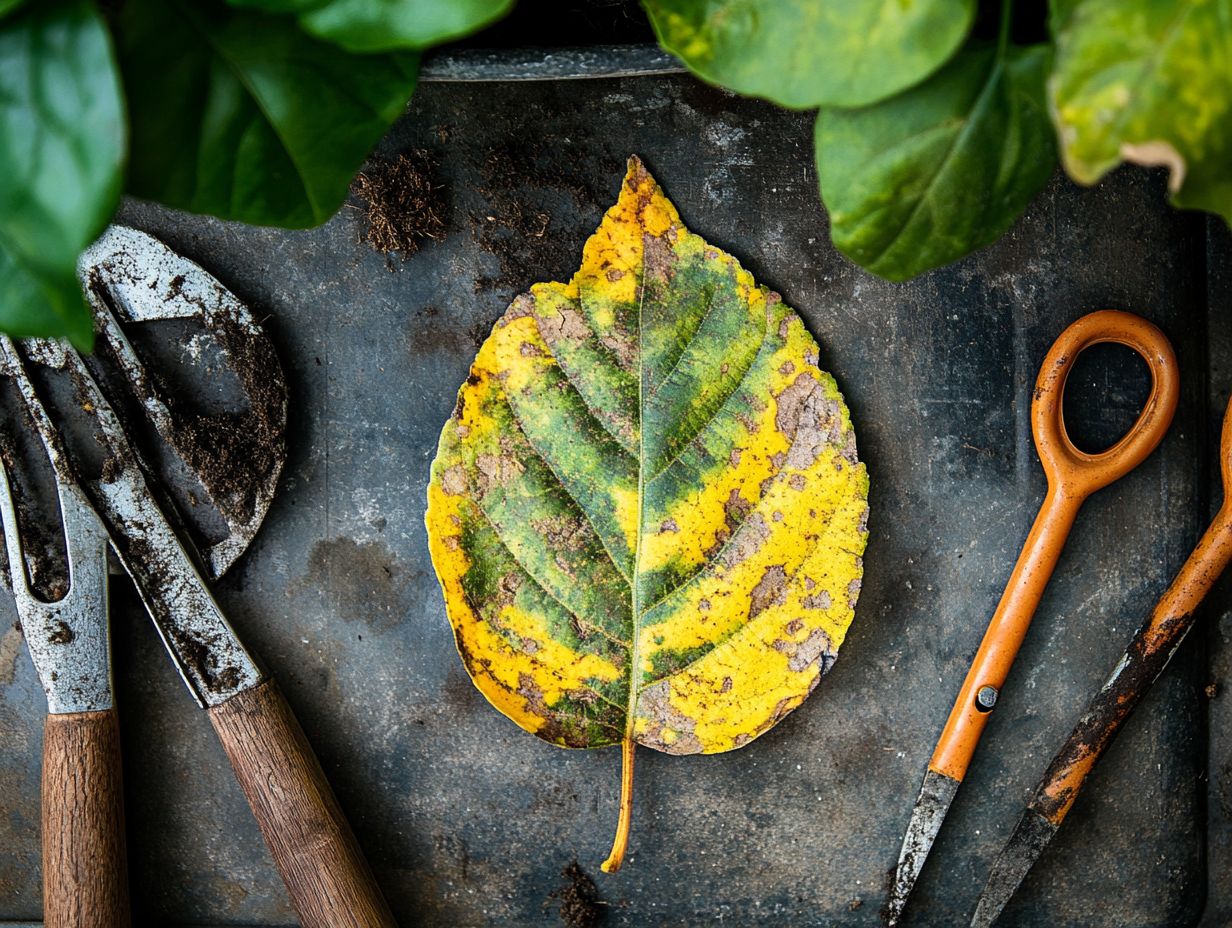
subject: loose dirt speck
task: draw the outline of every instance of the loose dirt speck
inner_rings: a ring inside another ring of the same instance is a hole
[[[560,922],[569,928],[591,928],[601,923],[604,917],[606,903],[601,900],[596,885],[591,877],[574,861],[561,871],[561,876],[567,881],[563,887],[550,893],[545,909],[555,902],[559,907]]]

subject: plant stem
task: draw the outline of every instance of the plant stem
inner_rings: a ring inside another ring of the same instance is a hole
[[[622,760],[621,793],[618,822],[612,849],[608,857],[601,865],[601,870],[606,873],[616,873],[622,865],[627,846],[630,829],[633,804],[633,783],[636,743],[632,737],[626,737],[622,743]]]
[[[999,25],[998,48],[997,54],[998,58],[1003,58],[1006,52],[1008,46],[1012,21],[1012,8],[1013,4],[1012,0],[1002,0],[1001,7],[1001,16]]]

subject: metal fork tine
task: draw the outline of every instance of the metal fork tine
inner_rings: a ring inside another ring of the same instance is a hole
[[[0,519],[3,529],[9,565],[9,570],[13,592],[16,599],[19,613],[26,609],[34,600],[27,576],[22,542],[6,464],[0,458]]]
[[[54,714],[96,711],[112,707],[107,598],[107,532],[84,491],[76,479],[58,434],[28,375],[21,355],[10,338],[0,336],[0,375],[11,377],[17,387],[27,414],[37,433],[54,472],[60,509],[60,525],[68,558],[68,591],[59,599],[50,603],[37,596],[30,587],[9,470],[0,459],[0,515],[8,548],[13,590],[26,641],[48,699],[49,711]],[[30,340],[30,350],[55,351],[52,344]]]

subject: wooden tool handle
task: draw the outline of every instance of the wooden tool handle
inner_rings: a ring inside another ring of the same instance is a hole
[[[273,679],[266,680],[208,710],[213,725],[251,807],[303,928],[394,928],[395,922],[307,739]]]
[[[49,928],[127,928],[130,922],[123,820],[122,778],[118,720],[115,708],[101,711],[48,715],[45,723],[42,775],[42,836],[45,925]]]

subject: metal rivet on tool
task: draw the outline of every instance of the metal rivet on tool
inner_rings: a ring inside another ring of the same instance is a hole
[[[992,686],[984,686],[979,689],[976,698],[976,706],[979,711],[987,712],[994,708],[998,697],[998,690]]]

